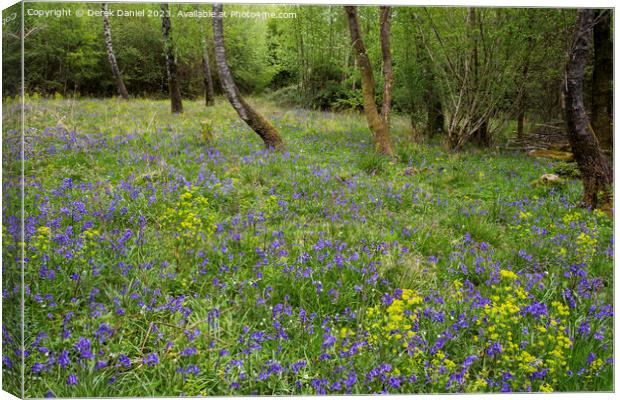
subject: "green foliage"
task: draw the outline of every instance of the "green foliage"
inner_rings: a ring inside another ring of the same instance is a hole
[[[3,20],[2,33],[2,83],[4,96],[11,96],[17,94],[21,83],[21,40],[18,38],[21,30],[21,4],[16,4],[1,11]]]
[[[99,4],[66,3],[62,6],[72,12],[72,17],[45,18],[33,16],[25,16],[25,30],[31,32],[25,42],[26,90],[47,95],[59,92],[65,95],[84,95],[109,96],[117,94],[111,74],[103,39],[103,23],[100,17],[76,17],[75,11],[100,10]],[[160,19],[157,15],[159,4],[114,4],[111,10],[156,12],[150,16],[140,17],[110,17],[113,44],[118,64],[129,93],[135,96],[165,96],[167,91],[166,75]],[[225,35],[229,61],[239,87],[245,92],[260,92],[268,86],[279,68],[269,60],[267,44],[267,20],[258,19],[230,18],[225,22]],[[202,57],[205,38],[212,38],[212,26],[209,19],[176,16],[179,12],[208,11],[212,8],[209,4],[193,5],[174,5],[170,6],[172,31],[183,96],[188,97],[197,97],[203,94],[203,80]],[[10,40],[5,40],[5,65],[19,65],[19,41],[11,40],[12,36],[5,35]],[[19,75],[6,79],[5,93],[16,94]],[[51,10],[58,6],[47,3],[32,3],[31,7],[44,10]],[[207,39],[211,54],[212,72],[217,84],[217,74],[215,66],[211,39]],[[226,5],[227,11],[248,11],[252,6]],[[14,35],[19,32],[17,21],[3,27],[6,32],[12,30]]]
[[[63,397],[165,395],[313,394],[321,391],[314,379],[330,381],[324,391],[342,393],[348,389],[330,385],[356,372],[350,392],[495,392],[503,389],[502,377],[510,373],[510,390],[597,391],[613,388],[613,273],[613,221],[603,213],[576,208],[582,194],[580,182],[568,181],[562,187],[536,191],[528,183],[553,168],[551,163],[516,154],[490,154],[474,150],[451,155],[435,144],[400,145],[409,141],[408,120],[394,115],[393,134],[402,163],[374,154],[362,115],[279,108],[260,98],[249,99],[273,122],[287,140],[288,152],[265,152],[259,139],[236,120],[234,110],[223,100],[206,110],[202,101],[187,101],[183,118],[168,113],[168,101],[140,101],[27,98],[29,128],[46,134],[34,136],[24,170],[32,183],[24,201],[31,218],[25,245],[29,259],[25,277],[31,291],[26,293],[27,397],[42,397],[48,393]],[[3,222],[3,280],[17,283],[15,218],[21,205],[8,203]],[[3,368],[3,382],[13,390],[20,370]],[[7,290],[3,303],[4,311],[15,311],[20,297]],[[211,146],[205,146],[201,136],[206,117],[214,133]],[[465,367],[468,371],[462,387],[447,382]],[[385,379],[364,380],[378,368],[388,369]],[[72,132],[56,125],[53,115],[63,115]],[[63,367],[55,361],[64,349],[71,363]],[[8,340],[4,346],[16,367],[15,348]],[[13,99],[5,99],[5,109],[19,116]],[[20,165],[17,159],[4,158],[5,171]],[[266,375],[275,360],[283,370]],[[66,384],[72,373],[78,379],[75,385]],[[58,265],[50,279],[49,265]],[[297,371],[289,366],[306,361]],[[19,329],[8,332],[19,338]]]
[[[556,175],[570,179],[581,179],[581,173],[577,164],[573,162],[558,161],[554,164],[553,171]]]
[[[389,163],[389,158],[376,152],[369,152],[361,155],[357,163],[358,168],[370,175],[379,175],[383,174],[386,170]]]
[[[299,105],[301,102],[301,97],[297,85],[290,85],[278,89],[267,93],[267,97],[268,99],[281,105],[289,107]]]
[[[501,128],[502,122],[515,117],[515,102],[523,94],[528,117],[542,119],[556,116],[559,111],[559,85],[572,11],[555,9],[479,9],[480,26],[473,28],[468,25],[466,8],[395,7],[393,11],[391,43],[394,69],[393,111],[411,114],[417,129],[422,133],[430,94],[440,98],[447,116],[461,115],[461,111],[454,109],[463,79],[462,68],[471,53],[475,37],[480,36],[480,66],[498,73],[485,87],[466,81],[467,93],[484,93],[475,103],[492,104],[493,127]],[[271,98],[284,104],[324,110],[361,110],[361,86],[346,20],[342,6],[260,5],[260,11],[296,14],[289,18],[227,18],[224,27],[228,60],[238,86],[243,92],[258,93],[273,91]],[[66,96],[82,95],[113,96],[116,92],[103,42],[102,21],[97,17],[43,18],[26,15],[25,28],[29,35],[26,44],[26,90],[48,96],[58,92]],[[110,22],[116,57],[127,88],[133,96],[166,97],[167,90],[160,19],[156,16],[131,18],[111,17]],[[212,6],[205,4],[172,4],[171,9],[172,31],[183,97],[195,98],[203,95],[202,56],[205,44],[208,48],[216,91],[219,87],[213,52],[211,19],[205,18],[177,17],[178,12],[210,11]],[[379,17],[377,7],[362,7],[359,12],[362,35],[375,73],[377,104],[381,104],[383,82],[379,36]],[[19,43],[9,32],[18,33],[17,22],[12,20],[4,26],[5,94],[16,95],[20,76],[15,71],[19,64]],[[113,10],[154,12],[159,10],[158,4],[114,4]],[[226,11],[258,11],[258,5],[225,5]],[[94,4],[67,3],[65,8],[73,11],[99,8]],[[39,9],[50,10],[56,5],[34,2]],[[456,120],[454,126],[463,128],[464,122]],[[526,62],[529,73],[522,75]]]

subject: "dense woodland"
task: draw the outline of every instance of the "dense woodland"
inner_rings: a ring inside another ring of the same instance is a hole
[[[31,396],[263,394],[610,390],[612,382],[613,146],[613,10],[604,9],[360,6],[63,3],[73,17],[24,15],[25,142],[18,141],[21,84],[20,23],[4,11],[3,46],[4,174],[5,261],[14,263],[22,243],[27,255],[28,304],[32,305],[26,362]],[[20,237],[18,205],[8,197],[18,189],[19,144],[24,146],[27,192],[25,237]],[[2,337],[14,354],[3,358],[6,379],[13,379],[19,350],[9,328]],[[273,13],[273,18],[222,17],[233,11]],[[54,10],[56,3],[26,3],[25,9]],[[8,295],[5,308],[16,307],[18,289]],[[17,282],[15,271],[2,272],[6,282]],[[144,16],[117,16],[119,11],[145,12]]]
[[[529,9],[392,7],[390,44],[393,74],[393,110],[410,116],[417,131],[434,132],[427,118],[435,113],[447,115],[446,127],[459,123],[463,114],[468,114],[473,103],[491,122],[489,129],[492,136],[506,120],[547,121],[562,116],[562,81],[577,11],[568,9]],[[311,109],[346,110],[362,108],[361,79],[348,28],[347,17],[341,6],[265,6],[271,11],[296,13],[296,18],[276,19],[227,18],[225,31],[228,60],[237,85],[243,93],[268,93],[275,99]],[[65,96],[111,96],[117,94],[107,57],[102,20],[97,17],[67,18],[44,18],[26,15],[25,65],[27,92],[48,95],[59,93]],[[117,62],[128,92],[135,97],[164,97],[168,91],[163,34],[159,17],[111,17],[109,22]],[[170,5],[172,25],[170,41],[173,45],[182,97],[194,99],[204,94],[203,58],[207,51],[215,92],[221,93],[214,57],[212,19],[175,17],[179,11],[211,10],[208,4],[174,5]],[[588,108],[598,107],[595,100],[610,95],[592,96],[594,90],[604,94],[606,89],[596,78],[594,61],[598,60],[602,74],[610,74],[610,19],[608,11],[600,13],[608,26],[597,29],[596,52],[591,47],[584,86]],[[381,103],[383,96],[382,56],[380,38],[380,10],[375,7],[359,7],[360,29],[375,76],[377,102]],[[16,95],[19,82],[19,41],[4,40],[5,67],[4,94]],[[159,4],[114,5],[126,10],[159,9]],[[469,98],[457,107],[459,95],[464,89]],[[70,9],[93,7],[89,4],[71,4]],[[37,8],[54,8],[53,4],[37,4]],[[232,5],[231,9],[249,9]]]
[[[285,105],[331,111],[368,110],[370,103],[379,105],[385,127],[370,118],[369,126],[375,137],[382,137],[379,152],[394,155],[389,140],[389,113],[395,112],[409,116],[414,137],[445,135],[448,148],[457,150],[467,143],[488,147],[515,132],[519,138],[536,124],[565,120],[566,64],[573,54],[576,10],[566,9],[503,8],[356,7],[283,5],[264,8],[285,18],[226,18],[225,41],[230,77],[240,94],[263,94]],[[25,16],[25,91],[41,95],[84,96],[161,97],[172,94],[172,112],[182,112],[182,98],[194,99],[202,95],[210,105],[214,94],[222,93],[215,46],[212,18],[186,17],[193,12],[210,11],[210,5],[117,5],[111,12],[152,10],[151,17],[106,17],[47,18]],[[612,114],[612,18],[610,10],[595,11],[587,34],[594,38],[585,50],[582,82],[583,102],[601,147],[610,154],[613,141]],[[16,95],[19,85],[19,41],[5,40],[4,95]],[[92,9],[91,5],[74,4],[71,9]],[[252,8],[232,5],[230,10],[247,11]],[[42,10],[55,6],[40,4]]]

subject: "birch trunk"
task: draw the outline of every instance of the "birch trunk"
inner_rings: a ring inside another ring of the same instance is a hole
[[[108,13],[108,7],[107,3],[102,3],[103,19],[103,23],[104,39],[108,57],[112,72],[115,82],[118,94],[124,99],[127,100],[129,97],[128,92],[122,78],[116,59],[113,48],[111,32]]]
[[[232,76],[230,69],[227,63],[224,41],[222,13],[222,4],[213,4],[213,11],[215,15],[213,20],[215,55],[219,78],[222,88],[231,104],[241,119],[249,125],[261,138],[267,148],[280,149],[284,147],[283,141],[279,133],[273,125],[266,119],[252,108],[241,96]]]

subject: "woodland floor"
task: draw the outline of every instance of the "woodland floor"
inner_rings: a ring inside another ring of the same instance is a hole
[[[613,347],[613,222],[604,214],[576,208],[582,185],[575,179],[553,187],[532,187],[529,183],[555,168],[552,161],[534,159],[522,154],[472,149],[450,155],[437,143],[412,144],[406,119],[395,117],[392,130],[399,160],[391,161],[375,155],[363,116],[280,109],[263,100],[251,99],[282,133],[288,149],[281,153],[268,152],[221,98],[211,109],[198,102],[185,102],[185,114],[171,115],[167,101],[30,99],[27,106],[26,187],[26,396],[152,396],[254,394],[480,392],[487,391],[612,391]],[[5,178],[3,219],[4,313],[14,311],[19,295],[15,263],[19,227],[16,186]],[[4,323],[4,388],[15,392],[20,366],[15,350],[20,333]],[[13,102],[5,102],[5,134],[18,109]],[[7,155],[17,147],[5,139],[4,177],[14,167]],[[207,119],[214,133],[208,145],[202,133]]]

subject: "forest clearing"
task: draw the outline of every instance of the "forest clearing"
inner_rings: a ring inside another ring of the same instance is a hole
[[[25,397],[85,397],[493,392],[613,391],[613,199],[609,145],[589,128],[594,89],[583,83],[586,63],[595,13],[571,11],[572,55],[564,70],[537,80],[517,64],[514,69],[528,84],[543,85],[566,74],[566,92],[538,90],[545,99],[524,98],[520,84],[504,85],[502,96],[489,95],[492,65],[481,62],[477,84],[428,78],[431,70],[439,71],[440,53],[421,53],[406,65],[394,41],[394,70],[385,21],[414,18],[440,11],[392,14],[388,7],[340,7],[333,14],[352,56],[343,75],[321,81],[319,67],[300,70],[301,89],[247,83],[262,79],[251,64],[229,61],[240,52],[223,50],[236,37],[244,44],[243,24],[218,17],[187,27],[173,18],[125,23],[106,19],[106,5],[98,6],[96,36],[83,33],[81,44],[97,41],[97,62],[107,79],[74,74],[61,79],[51,61],[41,63],[23,100],[6,92],[3,98],[3,390],[20,392],[20,327],[23,322]],[[160,81],[139,95],[137,78],[155,65],[144,61],[140,74],[133,75],[123,66],[130,53],[118,38],[158,28]],[[561,144],[527,153],[532,140],[559,115],[568,116],[552,127]],[[196,40],[194,68],[180,62],[189,32],[214,43]],[[399,81],[406,71],[422,79],[410,98]],[[463,28],[477,26],[485,11],[463,11]],[[23,239],[20,212],[20,155],[24,151]],[[337,83],[345,89],[336,97],[318,95],[314,90]],[[190,12],[195,5],[154,5],[151,9]],[[55,19],[46,28],[62,37],[63,25]],[[397,38],[406,25],[394,24],[392,34]],[[197,85],[188,85],[190,71],[196,71]],[[470,108],[450,108],[456,98]],[[23,288],[24,320],[18,315]],[[371,15],[377,29],[364,27]],[[23,143],[19,122],[25,112]],[[479,41],[476,58],[487,50]],[[422,62],[421,70],[404,70]],[[33,28],[33,41],[43,40]]]

